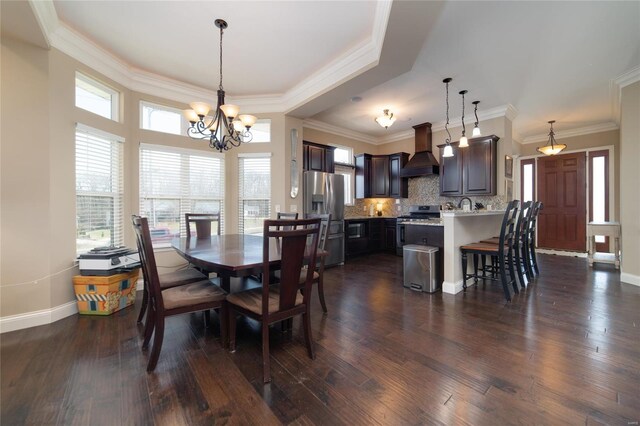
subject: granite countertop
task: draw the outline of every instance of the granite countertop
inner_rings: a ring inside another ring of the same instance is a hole
[[[504,216],[505,210],[477,210],[469,211],[456,210],[452,211],[441,211],[441,217],[460,217],[479,216],[502,215]]]
[[[360,220],[379,219],[396,219],[396,217],[394,216],[353,216],[351,217],[345,217],[344,221],[345,220]]]
[[[401,221],[397,223],[399,224],[409,225],[426,226],[440,226],[440,227],[444,226],[441,220],[432,220],[428,221],[421,222],[411,221]]]

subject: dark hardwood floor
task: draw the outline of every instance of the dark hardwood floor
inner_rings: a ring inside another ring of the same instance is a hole
[[[540,255],[542,276],[508,304],[499,285],[489,283],[456,295],[414,293],[401,287],[402,258],[383,254],[360,258],[326,272],[325,285],[329,314],[323,316],[315,292],[312,320],[317,359],[308,359],[298,319],[291,334],[281,333],[279,326],[271,330],[272,383],[262,385],[260,335],[257,324],[245,319],[238,322],[238,349],[233,355],[221,348],[216,314],[211,328],[205,330],[201,314],[169,318],[159,365],[154,373],[146,374],[146,354],[141,351],[141,328],[134,323],[140,304],[108,317],[73,316],[47,326],[1,334],[1,425],[38,424],[84,425],[279,424],[581,424],[637,425],[640,420],[640,288],[620,283],[618,273],[607,265],[590,270],[585,259]]]

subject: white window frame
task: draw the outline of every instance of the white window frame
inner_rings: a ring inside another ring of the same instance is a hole
[[[344,150],[348,151],[348,157],[350,161],[346,163],[340,162],[335,162],[335,160],[333,164],[354,166],[354,159],[353,148],[347,146],[335,145],[331,145],[338,149]]]
[[[271,143],[272,141],[272,119],[268,119],[264,118],[266,119],[257,119],[256,124],[261,123],[268,123],[269,125],[269,136],[268,140],[264,141],[256,141],[252,139],[250,143],[254,143],[258,144],[263,143]],[[255,123],[254,126],[255,127]]]
[[[268,197],[256,198],[243,198],[243,178],[241,173],[244,168],[240,163],[244,161],[244,159],[251,158],[264,158],[269,160],[270,173],[272,170],[272,160],[271,162],[272,154],[270,153],[243,153],[238,155],[238,233],[242,234],[246,233],[244,226],[244,207],[243,202],[247,200],[254,201],[260,201],[267,200],[268,211],[266,217],[271,218],[271,187],[273,183],[271,179],[271,172],[270,174],[269,189],[270,187]],[[258,232],[261,236],[262,231]]]
[[[139,181],[139,197],[138,204],[140,213],[143,211],[144,202],[149,199],[162,200],[160,199],[174,200],[178,199],[179,211],[178,215],[179,227],[179,233],[181,237],[186,237],[186,225],[184,222],[184,214],[190,212],[191,203],[195,200],[207,201],[207,200],[220,202],[220,232],[224,234],[225,202],[225,159],[224,154],[216,153],[212,151],[202,151],[155,144],[140,143],[139,152],[140,152]],[[183,170],[183,167],[188,167],[189,161],[191,157],[204,157],[215,158],[221,161],[220,168],[221,166],[222,192],[219,197],[195,197],[188,193],[188,185],[185,181],[180,183],[180,194],[162,195],[150,194],[148,195],[144,193],[143,180],[145,178],[142,164],[144,155],[143,151],[162,152],[180,155],[180,160],[179,171],[180,179],[184,179],[188,178],[188,171]],[[154,242],[154,250],[171,248],[170,241]]]
[[[76,189],[76,207],[75,211],[76,217],[76,255],[88,252],[91,248],[85,249],[79,249],[77,244],[78,234],[78,197],[96,196],[112,198],[113,202],[112,220],[113,226],[111,233],[110,245],[116,246],[120,246],[124,244],[124,211],[123,207],[124,199],[124,139],[118,136],[78,123],[76,126],[75,146],[76,158],[74,167],[76,175],[75,181]],[[110,143],[111,147],[111,155],[117,155],[117,164],[111,164],[111,183],[113,190],[109,192],[101,192],[78,190],[78,168],[77,159],[78,141],[79,139],[78,134],[83,134],[85,138],[97,140]],[[103,243],[97,243],[92,248],[105,245]]]
[[[144,130],[157,132],[166,134],[181,135],[187,135],[188,123],[180,109],[167,106],[147,101],[141,100],[139,107],[139,125],[140,129]],[[144,123],[144,107],[148,107],[155,110],[168,112],[178,114],[180,117],[180,128],[177,133],[164,131],[150,128],[143,127]]]
[[[119,113],[120,111],[120,92],[113,88],[83,73],[76,71],[75,77],[76,81],[79,80],[109,94],[110,95],[111,117],[107,117],[77,105],[77,83],[74,81],[74,87],[76,99],[74,99],[75,106],[96,115],[118,122],[120,121]]]

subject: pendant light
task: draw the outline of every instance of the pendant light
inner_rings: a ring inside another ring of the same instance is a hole
[[[386,129],[392,125],[395,121],[394,114],[390,113],[389,109],[384,109],[383,111],[383,115],[376,118],[375,119],[375,120],[378,124]]]
[[[448,128],[449,122],[449,105],[448,90],[449,84],[452,80],[452,78],[446,78],[442,81],[446,86],[446,118],[445,129],[448,135],[445,141],[446,145],[443,150],[443,157],[446,158],[452,157],[454,156],[452,148],[450,144],[451,140],[451,135]]]
[[[468,140],[466,136],[466,131],[464,122],[465,102],[465,94],[469,91],[465,90],[463,90],[458,93],[463,96],[462,97],[462,137],[460,138],[459,145],[460,148],[464,148],[469,146],[468,144]]]
[[[555,119],[548,122],[550,125],[549,140],[546,146],[536,148],[537,151],[545,155],[555,155],[559,153],[563,150],[568,146],[565,144],[559,144],[555,142],[553,127],[553,123],[555,123]]]
[[[474,111],[476,122],[475,120],[474,128],[472,132],[472,137],[477,137],[481,136],[479,125],[478,127],[479,121],[477,113],[478,103],[479,105],[480,101],[474,101],[471,103],[475,106]]]
[[[233,147],[237,147],[244,142],[250,142],[252,138],[251,127],[258,121],[255,116],[244,114],[239,114],[239,106],[231,104],[225,104],[225,92],[223,86],[222,61],[222,39],[224,31],[228,26],[227,22],[221,19],[215,19],[215,25],[219,30],[220,34],[219,55],[219,86],[217,92],[217,104],[211,116],[206,115],[211,111],[211,106],[203,102],[194,102],[190,103],[191,110],[184,110],[184,115],[191,124],[186,133],[192,138],[209,140],[209,147],[221,152],[226,151]]]

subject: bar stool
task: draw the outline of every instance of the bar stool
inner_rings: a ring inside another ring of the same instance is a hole
[[[511,301],[511,288],[516,295],[519,292],[515,276],[513,255],[514,251],[515,237],[515,228],[520,204],[519,200],[513,200],[508,205],[504,215],[499,238],[499,244],[492,244],[479,242],[460,246],[462,260],[463,286],[464,291],[466,291],[467,285],[467,279],[473,278],[476,285],[479,278],[497,281],[498,277],[487,277],[484,270],[482,276],[478,276],[478,255],[485,256],[490,256],[497,259],[497,267],[499,274],[505,297],[509,301]],[[467,271],[467,255],[472,253],[474,262],[474,273],[470,274]],[[509,270],[509,277],[507,280],[507,267]]]
[[[526,254],[525,255],[530,267],[531,278],[532,276],[540,274],[538,266],[535,248],[536,240],[536,225],[540,210],[543,208],[543,203],[539,201],[534,201],[532,207],[532,211],[528,226],[527,244],[525,247]]]

